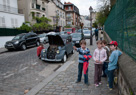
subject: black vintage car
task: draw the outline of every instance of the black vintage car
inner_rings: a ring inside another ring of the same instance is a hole
[[[66,35],[60,35],[55,34],[51,35],[48,35],[49,43],[49,47],[47,49],[43,49],[41,53],[41,60],[48,61],[59,61],[66,62],[67,58],[70,53],[73,53],[73,49],[72,38],[70,35],[64,34]]]
[[[5,48],[9,50],[16,49],[20,49],[24,50],[28,47],[34,45],[35,45],[39,46],[40,42],[39,38],[36,33],[23,33],[21,34],[20,34],[14,37],[12,40],[5,43]]]

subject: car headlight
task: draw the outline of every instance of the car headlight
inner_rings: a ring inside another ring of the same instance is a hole
[[[18,44],[20,42],[18,41],[17,41],[13,44]]]
[[[59,50],[57,50],[57,53],[59,53]]]
[[[45,52],[45,50],[42,51]]]

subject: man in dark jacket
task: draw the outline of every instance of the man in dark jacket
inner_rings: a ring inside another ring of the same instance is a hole
[[[97,42],[98,39],[98,29],[96,27],[95,32],[95,36]]]

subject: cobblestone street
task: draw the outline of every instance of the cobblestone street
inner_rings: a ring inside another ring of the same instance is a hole
[[[117,88],[113,88],[115,89],[112,91],[110,91],[106,85],[107,85],[106,79],[104,78],[102,78],[102,85],[98,86],[100,87],[95,87],[94,84],[94,63],[93,59],[90,60],[89,69],[89,80],[90,86],[86,86],[84,83],[84,79],[82,75],[82,81],[79,83],[75,83],[75,82],[77,79],[78,63],[78,53],[76,53],[76,58],[70,61],[74,61],[74,63],[69,66],[67,70],[60,73],[52,80],[43,88],[36,94],[39,95],[118,95],[117,93],[117,91],[118,93]],[[87,46],[90,50],[92,55],[93,53],[93,52],[96,47],[96,43],[95,40],[93,46],[90,47],[89,42],[89,40],[87,40],[87,45],[89,46]]]

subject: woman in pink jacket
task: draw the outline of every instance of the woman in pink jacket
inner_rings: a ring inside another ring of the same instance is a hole
[[[93,58],[95,62],[95,68],[94,81],[96,87],[100,85],[101,85],[101,78],[103,66],[104,61],[108,58],[107,57],[106,50],[102,48],[102,42],[100,41],[97,42],[97,47],[94,52],[93,54]]]

